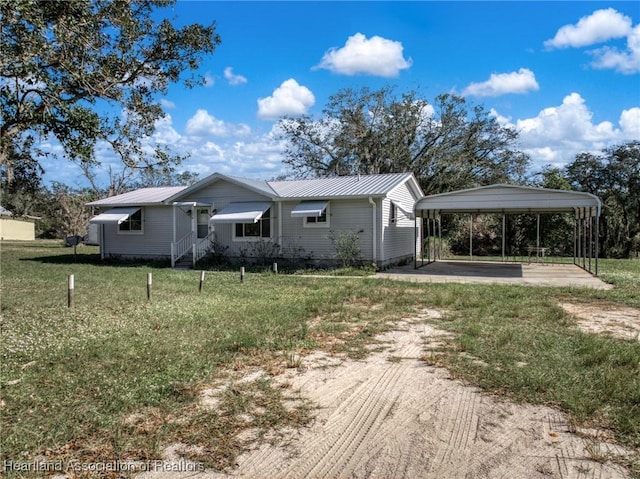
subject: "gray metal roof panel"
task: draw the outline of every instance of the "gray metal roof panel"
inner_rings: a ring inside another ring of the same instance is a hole
[[[87,203],[88,206],[127,206],[146,205],[161,204],[166,199],[182,191],[186,187],[182,186],[176,187],[157,187],[143,188],[122,194]]]
[[[390,174],[333,177],[325,178],[278,181],[268,181],[269,186],[282,198],[327,198],[350,197],[383,196],[387,194],[397,186],[411,177],[411,173],[396,173]]]
[[[451,212],[550,212],[573,211],[577,208],[596,208],[599,214],[601,203],[597,197],[589,193],[565,190],[548,189],[513,185],[498,184],[438,194],[425,197],[418,201],[415,206],[416,211],[423,210],[435,210]]]

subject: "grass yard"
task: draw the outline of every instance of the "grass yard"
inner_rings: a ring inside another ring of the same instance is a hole
[[[640,307],[640,261],[601,260],[601,277],[617,286],[611,291],[572,289],[535,289],[519,286],[403,283],[366,278],[320,278],[268,273],[248,273],[243,285],[235,272],[209,272],[202,292],[198,292],[199,272],[140,265],[117,266],[100,264],[96,249],[82,246],[74,262],[73,251],[54,242],[37,241],[32,243],[1,243],[1,423],[2,461],[30,460],[99,462],[138,459],[158,459],[164,446],[178,442],[199,446],[190,452],[192,458],[217,469],[230,468],[247,444],[244,433],[249,430],[266,440],[276,440],[282,427],[300,427],[313,419],[313,408],[291,388],[275,388],[268,376],[248,384],[237,380],[244,371],[261,368],[271,375],[299,364],[298,357],[313,349],[330,346],[356,357],[364,355],[367,341],[401,317],[426,306],[447,312],[438,325],[457,334],[436,361],[471,383],[518,400],[559,406],[578,423],[610,431],[617,441],[631,448],[640,449],[640,342],[619,340],[580,332],[573,319],[558,306],[559,300]],[[204,389],[224,388],[216,407],[204,408],[198,405]],[[67,275],[75,275],[75,306],[67,309]],[[146,273],[153,273],[152,301],[146,301]],[[479,358],[488,365],[478,367],[469,357]],[[639,475],[640,464],[629,465]],[[16,477],[29,473],[7,471]]]

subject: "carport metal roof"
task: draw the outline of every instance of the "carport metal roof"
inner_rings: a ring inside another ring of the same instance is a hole
[[[497,184],[427,196],[418,201],[415,206],[416,212],[429,210],[437,213],[552,213],[585,211],[590,216],[600,216],[601,204],[600,199],[589,193],[502,184]]]

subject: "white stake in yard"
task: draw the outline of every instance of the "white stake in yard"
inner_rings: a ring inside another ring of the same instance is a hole
[[[68,308],[72,308],[74,304],[74,283],[75,283],[73,274],[68,275]]]
[[[199,292],[203,291],[202,290],[203,285],[205,277],[205,270],[201,271],[200,277],[199,288]]]

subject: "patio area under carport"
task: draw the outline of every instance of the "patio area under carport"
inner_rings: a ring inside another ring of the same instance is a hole
[[[574,219],[573,244],[573,264],[564,266],[578,267],[592,274],[598,275],[599,225],[601,206],[600,199],[590,193],[499,184],[427,196],[418,201],[415,206],[416,236],[416,252],[414,266],[416,270],[430,266],[435,262],[439,263],[441,259],[441,216],[445,214],[468,214],[470,219],[469,238],[469,259],[473,260],[473,215],[490,214],[502,214],[502,229],[501,233],[502,253],[502,262],[485,267],[486,270],[502,268],[506,277],[510,275],[506,272],[519,270],[521,275],[524,270],[535,269],[542,258],[542,266],[551,266],[545,259],[546,248],[540,234],[540,214],[571,213]],[[506,262],[505,249],[507,242],[505,224],[506,216],[519,214],[533,214],[537,215],[536,241],[528,246],[527,263],[521,262],[516,264]],[[531,260],[532,253],[537,265],[532,265]],[[429,271],[436,271],[432,266]]]
[[[376,274],[375,277],[413,282],[420,282],[439,283],[448,282],[472,284],[499,284],[556,287],[576,287],[606,290],[612,289],[612,285],[606,283],[582,268],[573,264],[561,264],[534,262],[530,263],[509,263],[486,261],[440,260],[425,265],[417,269],[412,265],[407,265],[390,269]]]

